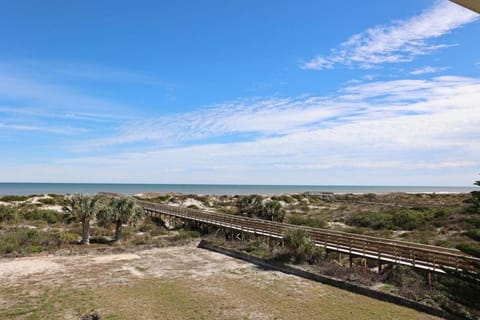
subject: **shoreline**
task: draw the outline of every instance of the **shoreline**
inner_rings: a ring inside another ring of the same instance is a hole
[[[336,185],[231,185],[205,184],[109,184],[87,183],[0,183],[0,196],[11,195],[56,194],[69,194],[76,193],[95,194],[101,192],[107,192],[118,193],[126,195],[147,194],[169,194],[173,193],[186,195],[191,194],[200,195],[223,196],[246,195],[257,194],[270,196],[275,195],[285,195],[298,194],[310,192],[329,192],[340,195],[352,194],[354,195],[375,194],[379,195],[393,193],[420,194],[457,194],[468,193],[479,188],[472,186],[358,186],[352,185],[348,186]]]

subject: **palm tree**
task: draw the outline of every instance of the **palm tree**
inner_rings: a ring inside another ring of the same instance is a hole
[[[106,213],[107,213],[106,219],[115,224],[115,233],[114,240],[118,242],[121,238],[123,224],[134,224],[138,221],[141,216],[142,212],[140,208],[136,206],[135,202],[129,198],[123,197],[118,198],[111,198],[108,205]]]
[[[240,214],[248,217],[252,217],[260,215],[263,207],[262,200],[263,200],[261,196],[257,195],[250,195],[248,196],[244,196],[239,199],[236,204]]]
[[[269,220],[282,222],[284,218],[285,212],[280,202],[275,200],[273,200],[268,202],[263,206],[263,210],[262,217]]]
[[[90,233],[90,221],[95,218],[100,208],[99,202],[100,198],[97,196],[90,196],[82,194],[75,194],[70,197],[70,208],[66,207],[65,209],[71,212],[76,219],[81,222],[82,226],[82,238],[81,243],[89,245]]]

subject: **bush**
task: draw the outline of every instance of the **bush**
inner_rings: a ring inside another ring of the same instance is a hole
[[[291,255],[296,263],[302,263],[306,261],[311,262],[315,262],[319,260],[324,258],[326,254],[325,250],[319,249],[316,248],[307,231],[300,229],[290,229],[285,233],[284,237],[285,245]]]
[[[34,209],[32,210],[26,210],[21,212],[22,217],[26,220],[35,221],[44,221],[48,223],[48,224],[52,224],[60,222],[63,220],[64,213],[63,212],[59,212],[52,210],[38,209]]]
[[[474,217],[464,220],[469,224],[476,228],[480,228],[480,217]]]
[[[461,243],[457,245],[456,248],[468,254],[475,256],[480,256],[480,245],[471,243]]]
[[[68,244],[70,244],[78,242],[80,237],[78,234],[67,232],[59,232],[56,236],[60,245],[62,246]]]
[[[292,196],[288,195],[281,195],[277,196],[272,196],[271,199],[273,200],[282,201],[288,204],[295,202],[295,200]]]
[[[11,195],[7,195],[0,198],[0,201],[9,202],[20,201],[24,201],[30,198],[29,197],[29,196]]]
[[[440,211],[425,210],[421,209],[417,210],[407,209],[401,209],[401,210],[390,212],[375,212],[355,214],[346,220],[346,224],[375,229],[391,229],[412,230],[417,228],[434,219],[437,214],[441,218],[445,217],[445,213]]]
[[[310,217],[307,217],[299,215],[293,215],[288,217],[288,223],[296,225],[300,225],[317,228],[325,228],[327,223],[323,220]]]
[[[402,210],[397,213],[391,215],[391,219],[392,223],[394,226],[404,230],[412,230],[416,228],[423,222],[422,219],[421,214],[418,214],[418,213],[411,210]]]
[[[55,205],[56,203],[55,199],[51,198],[42,198],[38,199],[39,202],[45,205]]]
[[[373,212],[371,213],[363,213],[357,214],[352,216],[346,220],[346,224],[351,225],[362,227],[366,227],[376,229],[393,229],[393,223],[390,215],[383,213]]]
[[[0,206],[0,224],[1,222],[5,222],[9,223],[15,221],[17,218],[17,209],[7,206]]]
[[[480,241],[480,230],[476,229],[472,229],[465,232],[466,237],[467,236],[474,240],[479,241]]]

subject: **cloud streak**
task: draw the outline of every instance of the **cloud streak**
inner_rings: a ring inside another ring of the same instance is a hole
[[[417,69],[414,70],[409,73],[412,75],[421,75],[425,74],[436,73],[444,71],[450,69],[447,67],[439,67],[425,66],[425,67]]]
[[[478,19],[478,14],[445,0],[435,2],[433,6],[427,9],[420,14],[404,20],[394,21],[387,25],[379,25],[352,36],[337,48],[331,50],[329,55],[319,55],[302,64],[300,68],[310,70],[319,70],[330,69],[337,65],[345,65],[349,67],[367,69],[386,63],[411,62],[415,57],[428,54],[436,50],[450,46],[450,44],[438,43],[433,41],[462,26]]]
[[[410,79],[374,82],[348,86],[331,96],[301,97],[294,99],[282,99],[246,100],[217,105],[200,111],[160,119],[144,120],[141,125],[135,125],[121,131],[117,136],[107,139],[108,144],[128,144],[129,151],[111,156],[68,159],[61,162],[58,166],[103,167],[106,171],[130,172],[132,177],[144,171],[152,174],[143,181],[170,181],[166,177],[192,177],[188,182],[228,183],[234,181],[238,183],[278,183],[283,180],[292,183],[333,183],[332,174],[339,175],[356,169],[357,174],[366,175],[385,170],[416,171],[442,173],[473,171],[480,165],[480,138],[478,131],[480,119],[476,102],[480,100],[480,80],[466,77],[444,76],[424,80]],[[240,135],[255,132],[238,141],[220,141],[206,139],[233,134]],[[135,143],[148,141],[149,149],[135,148]],[[335,183],[349,183],[339,178]],[[319,182],[314,179],[326,179]],[[158,124],[163,122],[167,127]]]

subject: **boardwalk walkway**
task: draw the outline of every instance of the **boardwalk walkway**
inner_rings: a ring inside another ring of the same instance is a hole
[[[151,216],[168,216],[188,221],[204,223],[210,225],[278,239],[282,239],[288,230],[301,228],[309,233],[316,246],[320,246],[330,250],[348,254],[352,256],[363,257],[377,260],[381,263],[391,263],[405,265],[420,269],[441,273],[446,269],[460,270],[458,269],[470,270],[473,263],[480,263],[480,259],[467,255],[456,249],[447,248],[389,239],[317,228],[306,227],[271,221],[225,214],[215,213],[142,201],[136,201],[143,208],[144,212]]]

